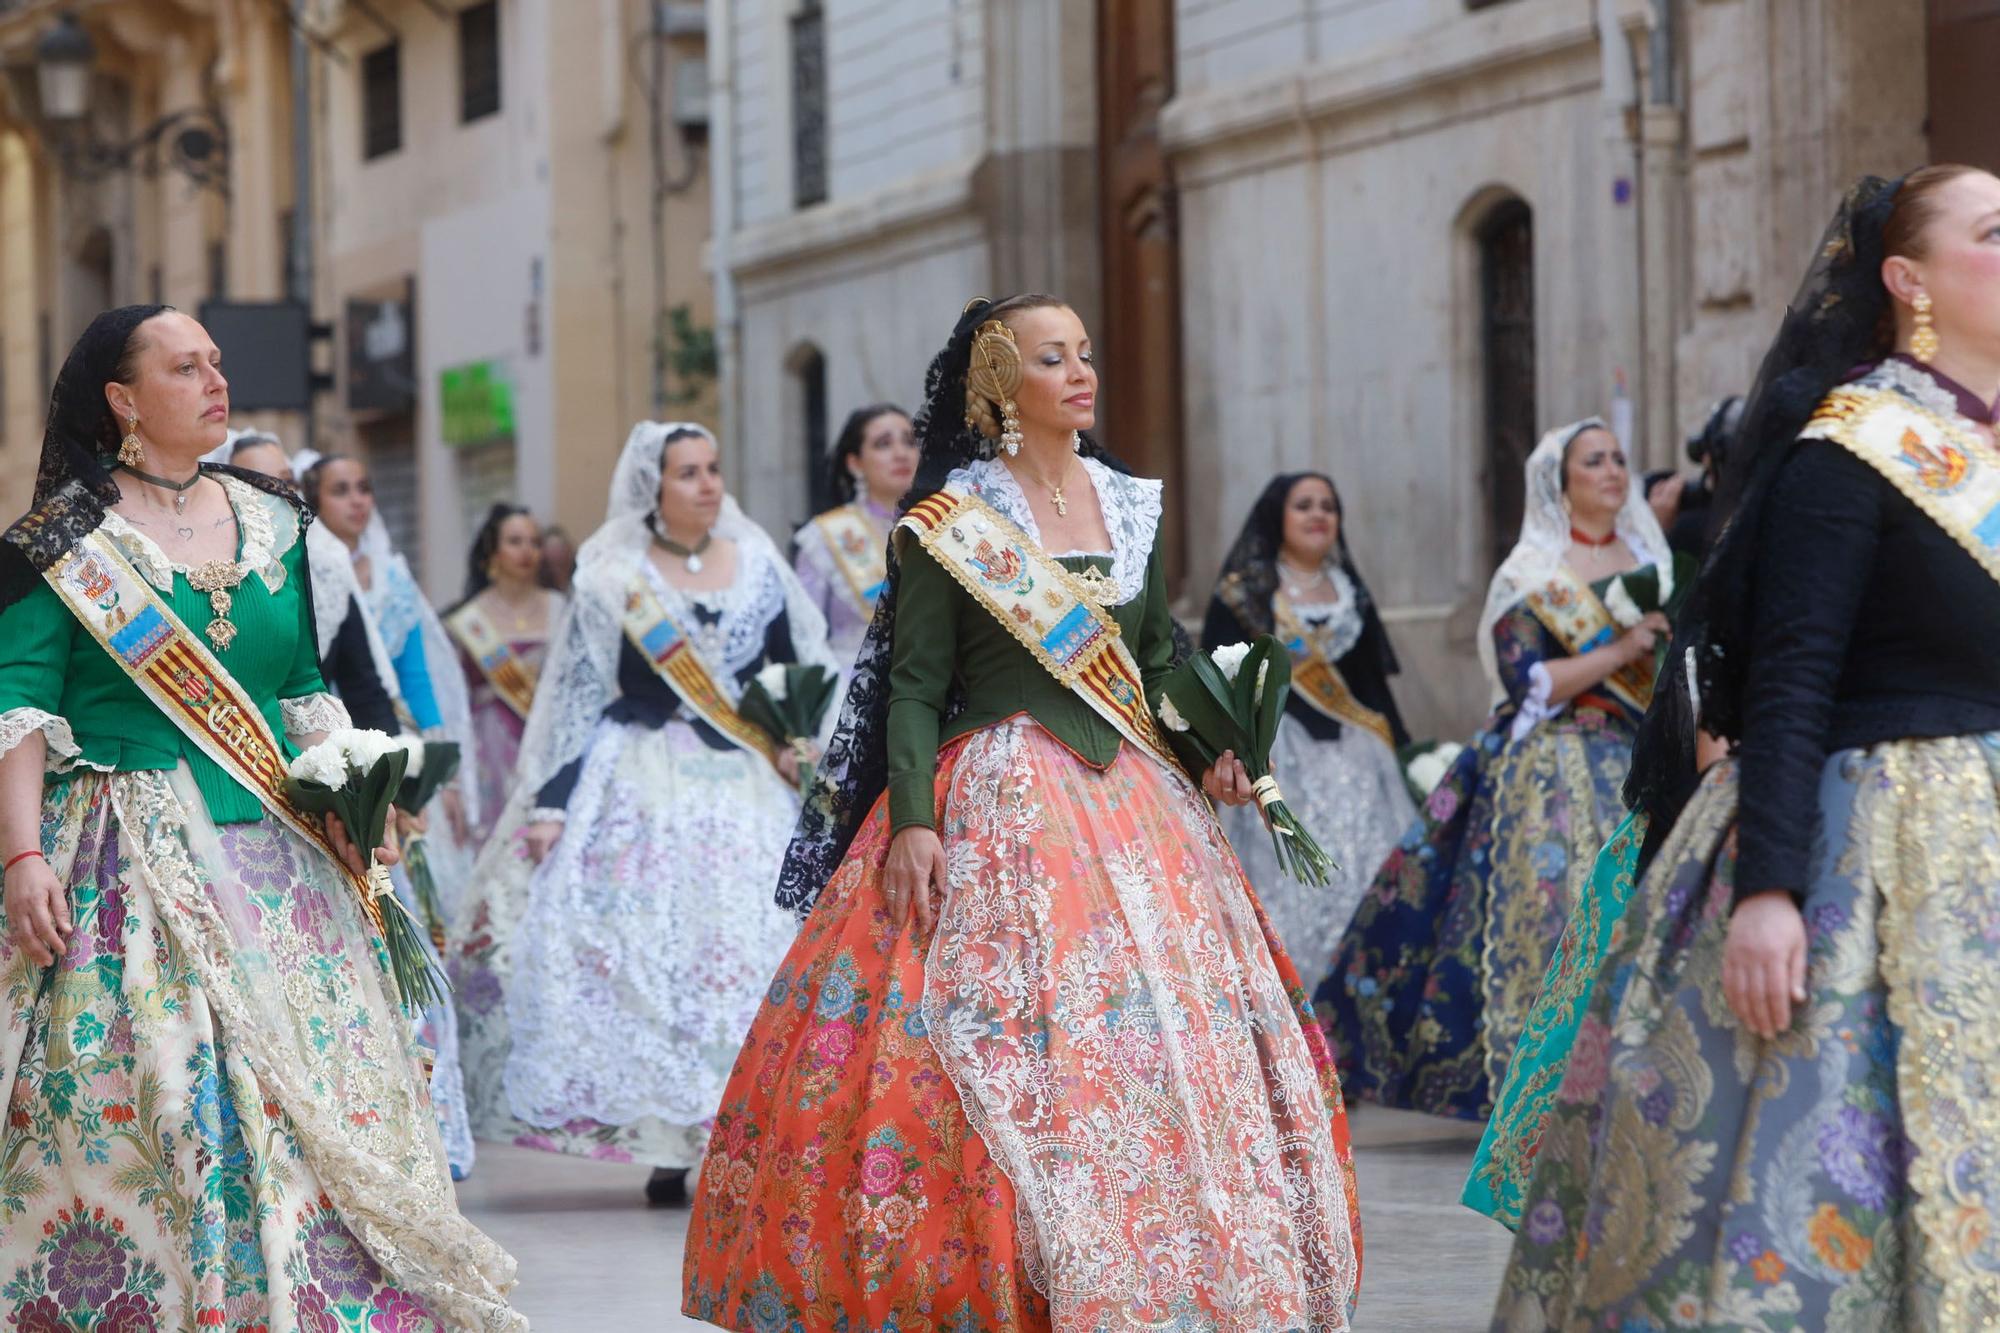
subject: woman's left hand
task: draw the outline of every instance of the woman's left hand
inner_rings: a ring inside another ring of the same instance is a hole
[[[802,757],[816,763],[822,754],[818,745],[806,745],[803,757],[797,747],[787,745],[778,750],[776,758],[776,766],[780,774],[789,784],[796,786],[799,779],[799,769]]]
[[[1249,803],[1255,796],[1253,784],[1243,763],[1230,751],[1225,751],[1202,776],[1202,789],[1212,799],[1227,806],[1241,806]]]
[[[325,827],[330,843],[343,864],[357,874],[366,874],[369,866],[338,816],[329,811],[325,817]],[[400,853],[392,847],[382,846],[375,849],[374,860],[381,865],[393,867],[400,862]]]

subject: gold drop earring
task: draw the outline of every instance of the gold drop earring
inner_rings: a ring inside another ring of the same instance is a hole
[[[1941,340],[1935,328],[1932,313],[1933,303],[1927,292],[1919,292],[1912,301],[1915,326],[1911,339],[1911,354],[1918,362],[1928,365],[1935,359],[1941,347]]]
[[[1002,427],[1001,444],[1010,458],[1019,455],[1023,442],[1016,406],[1013,400],[1007,399],[1001,403],[1001,421]]]
[[[118,462],[128,468],[137,468],[146,461],[143,447],[136,433],[138,418],[134,416],[127,419],[127,431],[120,443],[117,455]]]

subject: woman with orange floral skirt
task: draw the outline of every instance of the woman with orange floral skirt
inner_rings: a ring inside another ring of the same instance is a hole
[[[1360,1229],[1338,1080],[1293,968],[1255,902],[1204,795],[1235,805],[1252,797],[1241,763],[1228,754],[1195,784],[1166,754],[1151,712],[1175,652],[1158,551],[1160,484],[1132,478],[1078,432],[1092,425],[1096,379],[1084,326],[1060,300],[1028,296],[969,305],[931,369],[920,423],[925,459],[825,773],[779,883],[779,900],[809,915],[748,1038],[719,1108],[689,1231],[684,1310],[736,1330],[1227,1330],[1231,1333],[1346,1330],[1359,1283]]]

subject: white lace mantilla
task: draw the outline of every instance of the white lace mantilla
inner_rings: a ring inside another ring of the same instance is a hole
[[[291,736],[301,736],[350,728],[353,724],[344,704],[336,697],[328,693],[316,693],[311,695],[280,700],[280,707],[284,731]]]
[[[1110,576],[1119,589],[1119,605],[1141,595],[1163,509],[1163,486],[1159,480],[1136,478],[1113,470],[1093,458],[1080,460],[1092,483],[1113,546]],[[983,459],[951,472],[947,485],[974,492],[1040,544],[1042,539],[1026,495],[1006,465],[997,459]],[[1096,552],[1049,552],[1053,556],[1100,554]]]
[[[230,476],[216,478],[226,491],[239,527],[239,555],[234,563],[242,575],[256,574],[273,595],[283,590],[287,577],[283,558],[297,542],[300,531],[299,515],[289,502]],[[175,573],[188,575],[194,566],[175,564],[155,541],[115,511],[107,511],[102,528],[147,582],[164,594],[172,594]]]

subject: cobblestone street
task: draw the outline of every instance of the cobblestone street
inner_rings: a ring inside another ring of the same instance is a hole
[[[482,1145],[477,1172],[459,1189],[469,1214],[518,1257],[523,1272],[518,1302],[538,1333],[651,1333],[704,1327],[679,1316],[680,1261],[688,1213],[651,1210],[642,1205],[645,1168],[594,1164],[496,1145]],[[1353,1114],[1366,1244],[1363,1296],[1356,1329],[1400,1333],[1457,1333],[1484,1328],[1508,1250],[1508,1233],[1457,1204],[1458,1193],[1478,1135],[1474,1125],[1361,1107]]]

